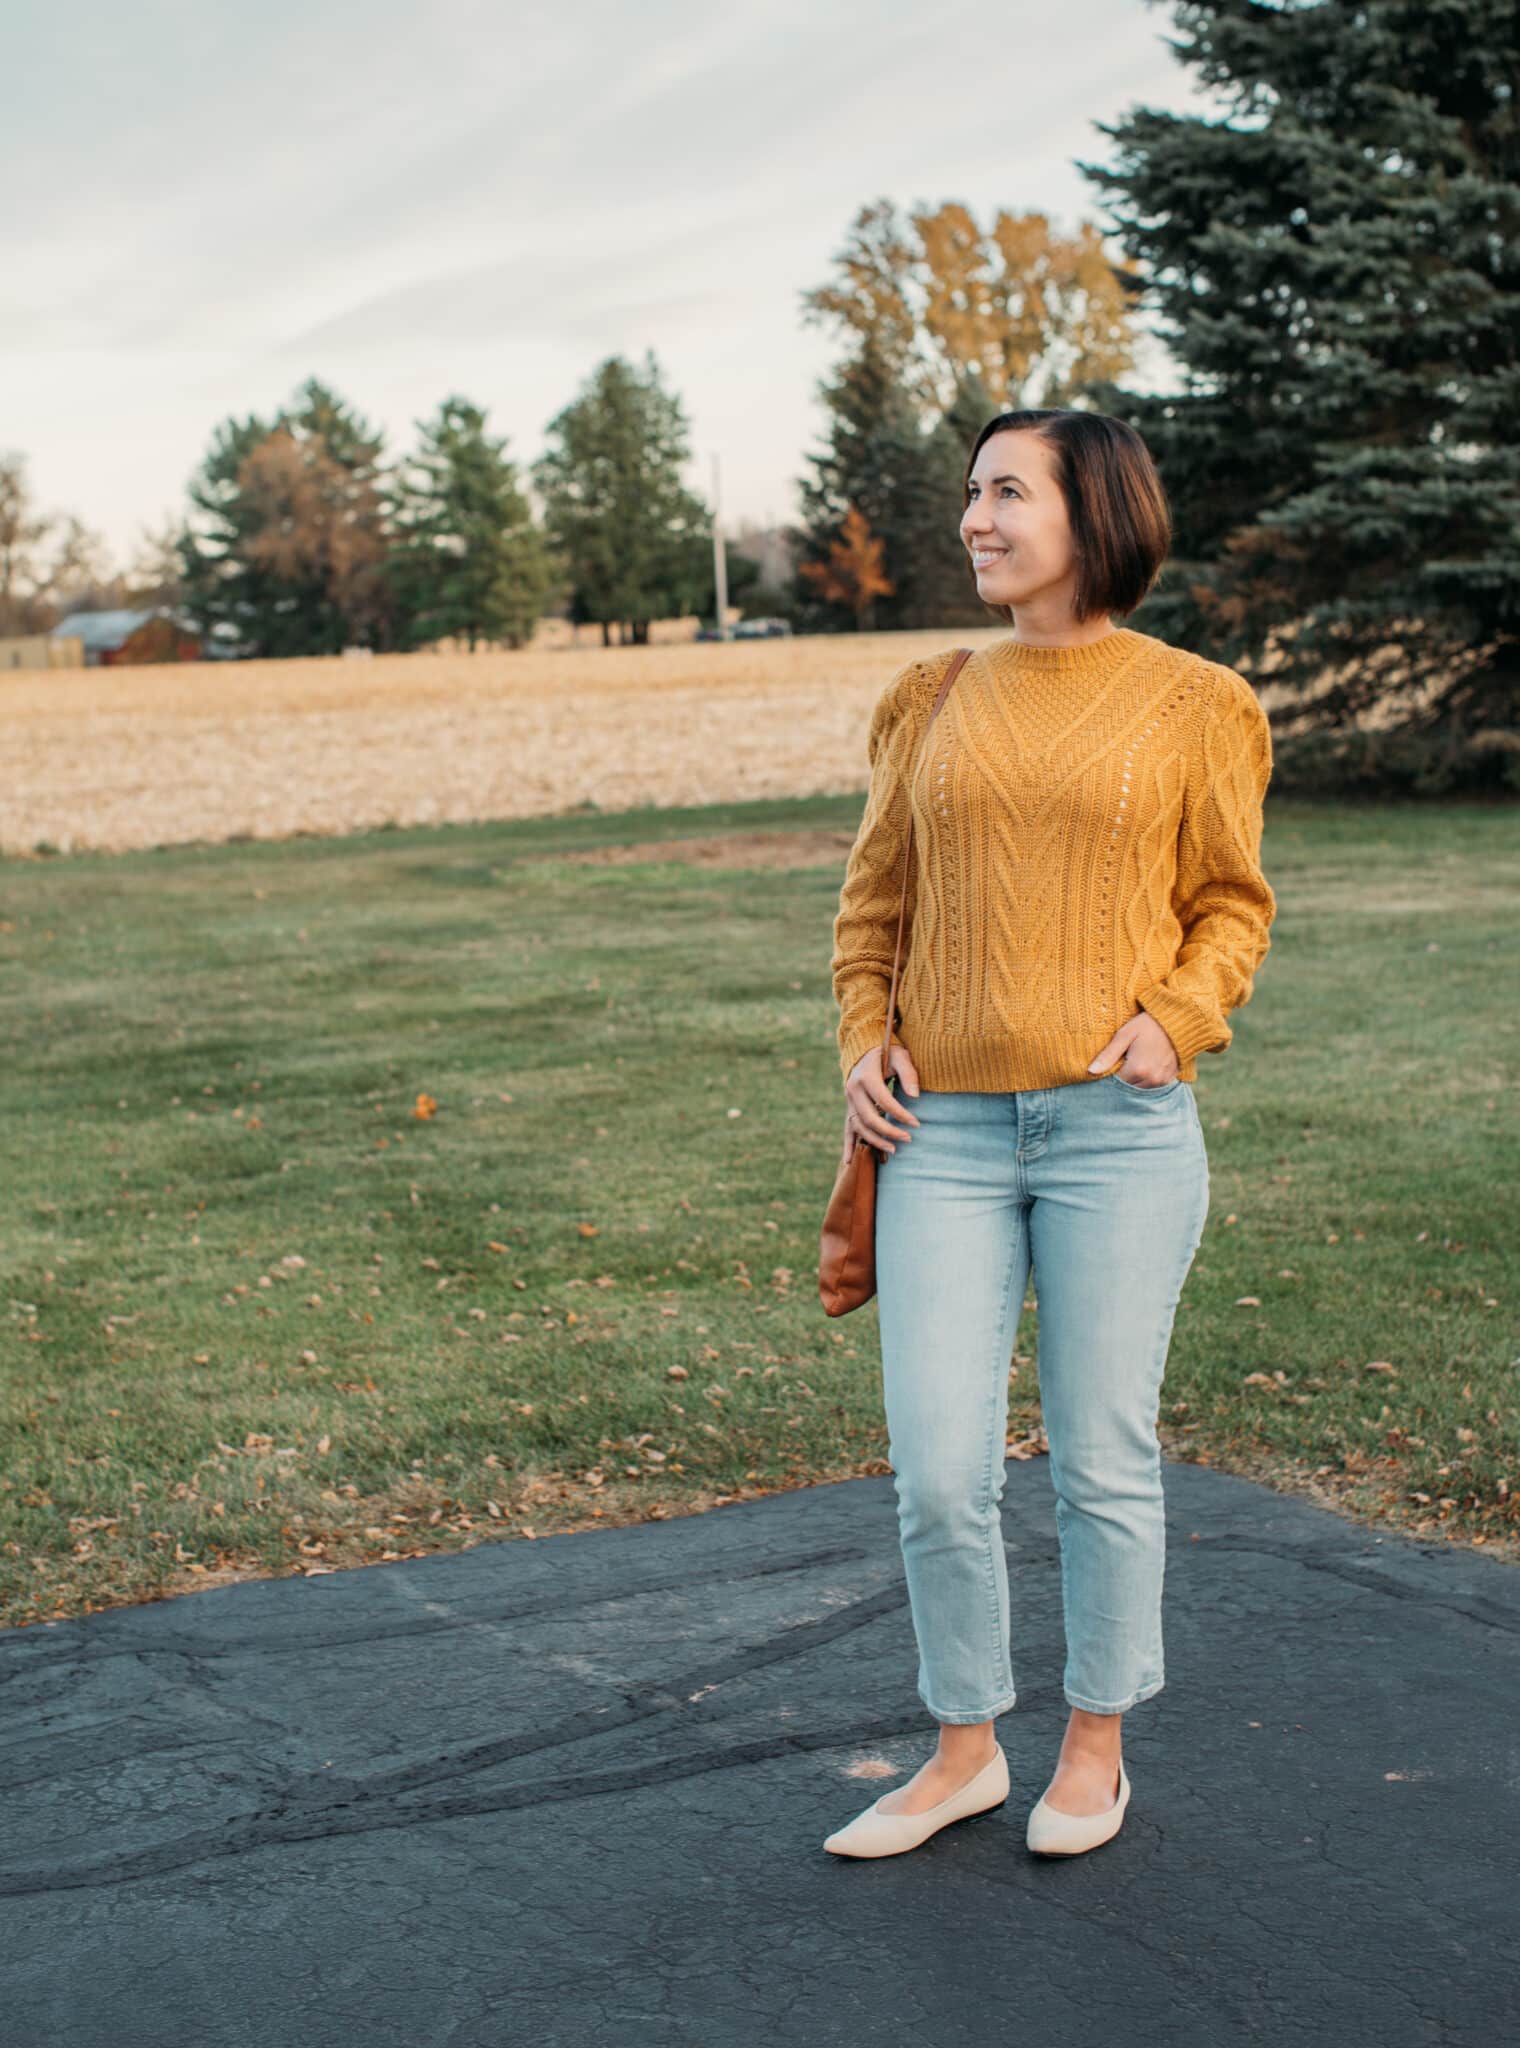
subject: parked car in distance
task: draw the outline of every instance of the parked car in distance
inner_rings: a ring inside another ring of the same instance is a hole
[[[791,636],[792,630],[790,622],[780,618],[757,618],[741,620],[734,625],[726,637],[733,639],[750,639]],[[704,623],[694,636],[697,641],[715,641],[724,637],[715,625]]]

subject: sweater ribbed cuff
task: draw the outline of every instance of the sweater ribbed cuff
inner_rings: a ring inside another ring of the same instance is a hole
[[[858,1026],[852,1031],[842,1036],[839,1041],[841,1069],[843,1077],[847,1080],[854,1066],[868,1050],[881,1047],[885,1020],[873,1026]],[[902,1045],[903,1041],[894,1033],[891,1041],[892,1045]]]
[[[1185,1062],[1204,1051],[1223,1051],[1233,1035],[1228,1024],[1212,1016],[1191,997],[1170,989],[1162,982],[1138,991],[1135,999],[1138,1005],[1162,1025],[1173,1044],[1180,1062]]]

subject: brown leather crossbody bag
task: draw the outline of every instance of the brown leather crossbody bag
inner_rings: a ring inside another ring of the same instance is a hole
[[[822,1224],[819,1272],[820,1297],[826,1314],[835,1318],[862,1306],[876,1293],[875,1248],[876,1171],[880,1155],[875,1145],[852,1126],[847,1113],[842,1156]],[[882,1082],[890,1087],[889,1058],[901,959],[907,887],[911,861],[913,821],[910,807],[901,883],[896,949],[880,1057]],[[971,649],[957,648],[934,703],[922,744],[926,746],[930,729]]]

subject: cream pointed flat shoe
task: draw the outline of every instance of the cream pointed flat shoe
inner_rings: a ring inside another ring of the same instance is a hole
[[[823,1847],[834,1854],[862,1858],[888,1856],[915,1848],[938,1830],[955,1821],[995,1809],[1006,1802],[1011,1787],[1005,1754],[999,1744],[993,1757],[967,1784],[934,1806],[917,1813],[882,1812],[879,1800],[825,1839]]]
[[[1066,1855],[1080,1853],[1106,1842],[1119,1831],[1130,1796],[1130,1785],[1122,1760],[1119,1766],[1119,1791],[1113,1806],[1108,1810],[1090,1815],[1070,1814],[1050,1806],[1043,1794],[1029,1815],[1026,1830],[1026,1845],[1031,1852],[1046,1855]]]

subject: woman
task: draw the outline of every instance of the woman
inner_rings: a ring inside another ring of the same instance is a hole
[[[1249,999],[1277,905],[1259,864],[1263,798],[1273,764],[1267,720],[1250,686],[1232,670],[1115,623],[1138,606],[1158,576],[1172,537],[1166,498],[1145,443],[1119,419],[1069,409],[995,416],[971,450],[960,530],[981,596],[1014,630],[965,662],[933,724],[928,723],[951,653],[906,665],[883,691],[869,727],[870,792],[842,889],[832,962],[849,1127],[878,1147],[876,1261],[885,1405],[922,1700],[939,1725],[938,1748],[917,1774],[825,1840],[835,1854],[876,1857],[914,1847],[947,1823],[1003,1803],[1010,1780],[993,1721],[1016,1704],[1001,1519],[1009,1362],[1032,1265],[1038,1294],[1040,1388],[1060,1544],[1069,1721],[1051,1782],[1030,1815],[1025,1839],[1035,1853],[1076,1854],[1117,1834],[1130,1793],[1121,1755],[1122,1714],[1162,1689],[1163,1488],[1156,1418],[1175,1307],[1206,1220],[1209,1166],[1193,1089],[1198,1055],[1230,1044],[1229,1012]],[[910,804],[915,842],[888,1088],[880,1070]]]

